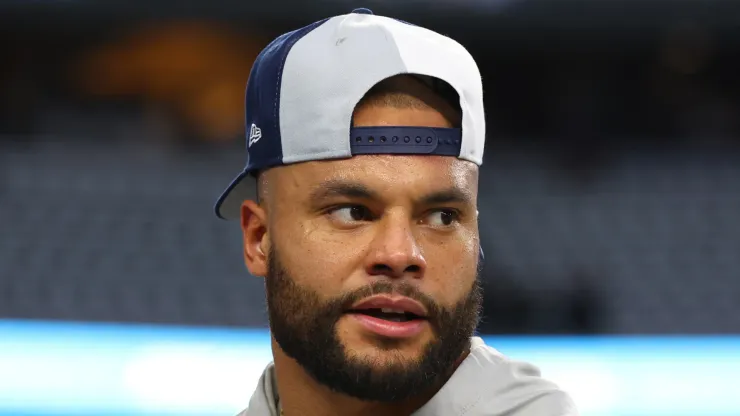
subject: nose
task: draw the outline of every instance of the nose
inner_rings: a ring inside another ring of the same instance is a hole
[[[366,267],[368,275],[375,276],[385,276],[391,278],[422,278],[426,268],[426,262],[417,240],[413,234],[410,224],[404,220],[389,220],[378,228],[378,232],[371,245]]]

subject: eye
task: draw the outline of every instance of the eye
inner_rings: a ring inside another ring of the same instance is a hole
[[[372,220],[372,215],[369,209],[363,206],[357,205],[345,206],[332,209],[329,213],[332,219],[338,222],[347,224],[355,222],[370,221]]]
[[[452,225],[459,220],[459,214],[457,211],[449,209],[443,209],[432,212],[428,217],[426,221],[428,225],[435,227],[448,227]]]

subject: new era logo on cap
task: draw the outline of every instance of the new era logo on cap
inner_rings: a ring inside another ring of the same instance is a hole
[[[242,202],[250,196],[250,188],[243,179],[253,173],[276,166],[307,161],[346,158],[362,154],[397,154],[446,155],[481,164],[484,147],[485,127],[481,76],[475,61],[465,48],[454,40],[427,29],[394,19],[375,15],[367,9],[357,9],[351,13],[325,19],[281,36],[270,43],[258,56],[250,73],[246,95],[246,125],[250,126],[247,139],[248,155],[246,167],[233,181],[216,203],[216,214],[223,219],[238,219]],[[432,81],[442,80],[456,91],[462,113],[462,128],[426,128],[399,126],[352,127],[352,115],[358,102],[374,86],[385,79],[400,74],[413,74]]]
[[[255,143],[260,140],[262,136],[262,132],[260,128],[258,127],[253,123],[252,123],[250,128],[248,142],[248,147],[250,147]]]

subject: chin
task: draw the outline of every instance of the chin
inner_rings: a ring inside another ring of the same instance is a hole
[[[421,351],[400,350],[375,346],[365,346],[359,349],[353,349],[347,346],[347,358],[355,362],[364,363],[374,369],[375,374],[382,374],[388,371],[394,372],[409,368],[414,366],[421,361],[423,354]]]

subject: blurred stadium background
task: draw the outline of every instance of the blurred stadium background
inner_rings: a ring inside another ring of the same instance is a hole
[[[276,35],[330,15],[361,7],[427,26],[458,39],[476,56],[484,76],[489,134],[481,186],[481,231],[487,258],[485,319],[479,331],[496,347],[512,357],[533,361],[574,395],[584,416],[740,415],[740,197],[740,1],[517,0],[313,1],[171,1],[0,0],[0,415],[59,416],[230,415],[245,407],[260,373],[270,358],[262,282],[248,275],[243,264],[238,226],[216,220],[211,211],[216,196],[246,160],[243,138],[243,93],[252,61],[261,48]]]

